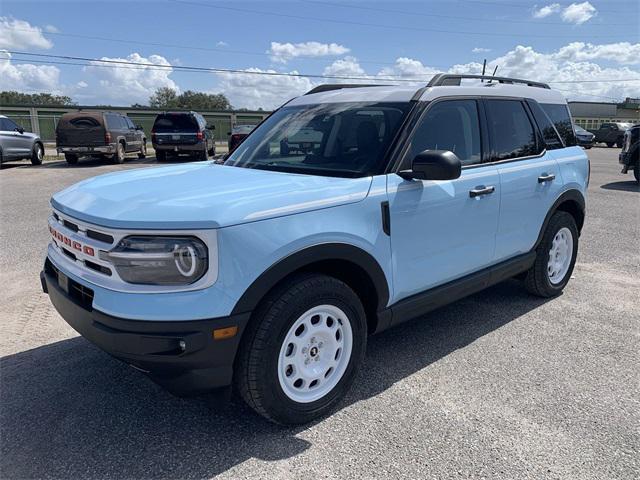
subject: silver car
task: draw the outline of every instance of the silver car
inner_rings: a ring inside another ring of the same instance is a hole
[[[40,165],[44,157],[44,147],[40,138],[35,134],[26,131],[12,120],[5,116],[0,115],[0,165],[5,161],[25,159],[30,159],[33,165]]]

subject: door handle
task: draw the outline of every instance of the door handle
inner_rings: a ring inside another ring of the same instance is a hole
[[[553,181],[555,178],[555,174],[549,174],[543,173],[542,175],[538,177],[538,183],[543,183]]]
[[[495,191],[495,187],[493,186],[479,186],[469,191],[469,196],[472,198],[479,196],[486,195],[493,193]]]

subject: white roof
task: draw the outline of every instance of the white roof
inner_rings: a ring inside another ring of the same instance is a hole
[[[427,88],[421,95],[420,100],[425,101],[430,101],[441,97],[466,95],[471,96],[498,96],[531,98],[543,103],[566,104],[566,100],[560,92],[544,88],[524,85],[500,83],[478,83],[467,84],[459,86],[436,86]],[[356,102],[409,102],[421,86],[385,86],[346,88],[328,91],[297,97],[287,104],[292,106],[325,103]]]

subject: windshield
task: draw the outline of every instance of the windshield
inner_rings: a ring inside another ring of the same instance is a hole
[[[285,107],[277,111],[266,120],[227,158],[225,165],[326,176],[355,177],[368,176],[382,171],[385,153],[409,109],[409,102],[401,103],[346,103],[324,104]]]
[[[581,127],[576,125],[574,128],[575,128],[575,132],[581,134],[583,134],[590,133]]]

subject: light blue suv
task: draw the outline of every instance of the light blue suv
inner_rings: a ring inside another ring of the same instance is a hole
[[[112,173],[83,181],[53,196],[49,227],[52,237],[42,275],[43,288],[64,319],[83,336],[179,395],[196,394],[231,385],[259,414],[282,424],[304,423],[329,412],[349,389],[364,357],[368,334],[376,333],[509,278],[518,276],[531,293],[548,298],[560,294],[572,275],[584,216],[590,162],[576,140],[565,99],[544,84],[516,79],[442,74],[420,89],[391,86],[324,85],[287,103],[262,122],[221,165],[205,162]]]

